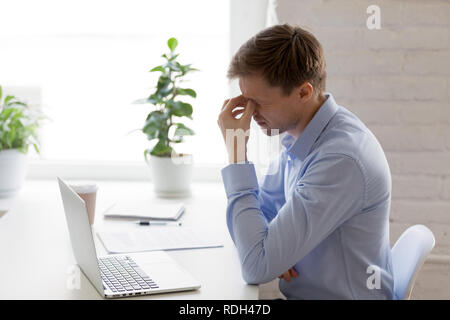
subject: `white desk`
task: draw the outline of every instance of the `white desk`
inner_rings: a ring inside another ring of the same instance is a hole
[[[0,299],[101,299],[101,297],[81,272],[80,289],[71,289],[68,283],[73,275],[75,264],[57,180],[28,180],[14,201],[11,209],[0,218]],[[224,247],[184,250],[167,251],[169,255],[190,272],[202,284],[199,290],[138,297],[132,299],[258,299],[258,286],[246,284],[242,279],[239,260],[233,243],[227,231],[225,217],[226,199],[223,187],[220,183],[197,183],[192,186],[193,193],[191,197],[184,200],[187,210],[180,220],[186,226],[200,225],[215,228],[223,239]],[[99,211],[119,197],[127,197],[148,196],[158,201],[153,192],[151,182],[120,182],[98,181],[99,186],[96,216],[94,228],[114,227],[125,222],[103,218]],[[104,254],[104,248],[95,236],[98,254]],[[0,199],[0,212],[5,201]]]

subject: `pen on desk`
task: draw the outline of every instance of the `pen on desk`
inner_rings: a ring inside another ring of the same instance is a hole
[[[155,221],[137,221],[136,224],[143,226],[159,225],[176,226],[180,226],[183,224],[180,222],[173,222]]]

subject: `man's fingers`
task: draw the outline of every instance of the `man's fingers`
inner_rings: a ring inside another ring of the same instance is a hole
[[[298,275],[297,271],[293,268],[289,269],[289,272],[292,277],[297,277]]]
[[[243,118],[247,119],[252,117],[254,110],[254,104],[247,104],[247,106],[245,108],[244,113],[242,117]]]
[[[240,114],[244,112],[245,109],[243,108],[239,108],[241,109],[236,108],[236,109],[232,111],[232,116],[235,117]]]
[[[291,278],[290,274],[288,273],[290,272],[286,272],[284,275],[284,279],[288,282],[290,282]]]
[[[254,110],[254,106],[250,104],[245,107],[243,107],[237,106],[231,113],[234,119],[235,118],[239,115],[242,114],[243,114],[241,118],[238,119],[240,119],[245,118],[243,119],[247,119],[253,115]]]
[[[230,100],[231,99],[226,99],[223,104],[222,109],[223,110],[226,105]]]
[[[290,268],[289,270],[285,272],[281,275],[279,277],[280,279],[284,279],[285,281],[290,282],[291,278],[294,278],[298,276],[298,272],[293,268]]]
[[[236,107],[240,105],[244,108],[247,103],[248,99],[247,99],[241,95],[231,99],[226,103],[224,103],[224,105],[222,109],[222,111],[226,111],[230,112]]]
[[[285,281],[289,282],[291,278],[290,273],[289,275],[289,271],[284,272],[280,277],[281,279],[282,277]]]

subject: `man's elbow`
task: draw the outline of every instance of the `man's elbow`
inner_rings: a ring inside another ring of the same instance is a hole
[[[274,279],[275,278],[270,277],[267,272],[262,272],[262,270],[255,270],[254,268],[250,268],[242,266],[242,275],[243,279],[247,284],[251,285],[255,285],[265,283],[270,281]]]
[[[257,285],[261,283],[258,278],[253,275],[249,274],[245,272],[242,272],[242,276],[244,281],[249,285]]]

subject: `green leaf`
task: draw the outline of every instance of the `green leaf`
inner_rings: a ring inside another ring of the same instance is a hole
[[[173,149],[169,146],[166,145],[164,140],[159,140],[157,144],[153,147],[150,153],[151,155],[163,157],[167,156],[171,156],[171,154]]]
[[[166,130],[168,118],[168,115],[161,111],[157,110],[151,112],[147,117],[145,124],[142,130],[147,136],[148,140],[152,140],[156,138],[161,138],[163,139],[168,135],[164,133]]]
[[[181,71],[178,65],[177,64],[172,62],[173,61],[168,61],[165,65],[164,63],[164,67],[170,69],[172,71],[178,72]]]
[[[172,51],[169,57],[167,54],[164,54],[160,56],[166,59],[166,60],[171,61],[175,60],[179,55],[180,54],[174,54]]]
[[[142,129],[143,133],[147,135],[147,139],[150,140],[156,139],[158,136],[159,132],[159,128],[156,126],[152,124],[148,124]]]
[[[180,143],[184,142],[183,137],[184,136],[175,136],[169,141],[172,143]]]
[[[167,96],[171,93],[173,89],[170,86],[171,82],[172,83],[170,78],[164,75],[161,75],[158,81],[157,86],[157,91],[154,93],[160,98],[162,98]]]
[[[33,144],[33,146],[37,154],[40,154],[39,147],[38,148],[37,144]]]
[[[196,93],[193,89],[185,88],[177,88],[176,90],[177,94],[182,95],[188,95],[195,98],[196,97]]]
[[[153,150],[149,149],[145,149],[147,150],[144,150],[144,157],[146,161],[147,163],[148,161],[148,155],[152,153],[150,152]]]
[[[199,69],[193,68],[190,66],[193,64],[189,64],[185,65],[180,65],[180,69],[182,69],[184,73],[184,74],[191,71],[199,71]]]
[[[172,61],[176,59],[179,55],[180,54],[174,54],[172,53],[169,59],[169,61]]]
[[[133,103],[134,104],[151,104],[155,105],[163,103],[163,102],[160,97],[154,94],[153,94],[147,98],[135,100]]]
[[[180,101],[176,101],[173,105],[173,107],[172,111],[174,115],[180,117],[185,116],[190,117],[193,111],[192,105]]]
[[[8,104],[11,106],[14,105],[18,105],[26,107],[28,106],[24,103],[17,100],[16,101],[12,101]]]
[[[144,128],[143,131],[146,135],[148,140],[150,141],[155,139],[158,138],[159,132],[158,128],[152,126],[148,126]]]
[[[162,103],[163,105],[164,101],[164,97],[165,98],[170,95],[173,91],[173,88],[171,87],[167,87],[164,89],[156,92],[156,94],[161,104]]]
[[[163,103],[163,102],[160,96],[153,94],[148,98],[149,103],[154,104],[154,105]]]
[[[180,136],[178,137],[189,135],[194,135],[195,133],[193,130],[185,126],[184,124],[180,123],[176,123],[177,128],[174,133],[174,136]]]
[[[149,100],[149,98],[144,98],[146,99],[139,99],[134,101],[133,104],[145,104],[152,103]]]
[[[152,122],[161,123],[166,122],[168,119],[167,114],[159,110],[156,110],[149,113],[146,119],[146,123]]]
[[[12,107],[7,107],[9,108],[5,108],[2,112],[3,116],[3,119],[8,119],[8,118],[13,112],[17,112],[18,111],[17,109]]]
[[[172,52],[174,51],[178,44],[178,43],[177,39],[172,37],[172,38],[169,39],[167,43],[168,45],[168,46]]]
[[[165,70],[163,66],[159,66],[155,67],[148,72],[154,72],[158,71],[164,73],[165,73]]]
[[[4,101],[5,106],[7,106],[9,101],[15,98],[14,96],[9,95],[7,96],[6,97]]]
[[[25,120],[24,117],[23,113],[19,110],[11,117],[11,122],[13,122],[15,126],[23,126],[22,124],[22,120]]]
[[[161,130],[158,131],[157,137],[158,139],[163,141],[167,141],[169,140],[168,135],[168,128],[170,128],[166,125],[163,125],[161,129]]]
[[[19,150],[21,153],[26,154],[28,150],[28,145],[27,144],[23,145],[23,146],[19,148]]]
[[[10,132],[9,133],[9,140],[12,147],[12,145],[16,137],[16,128],[14,127],[12,127]]]
[[[171,79],[165,75],[161,75],[158,80],[157,85],[157,89],[163,89],[165,87],[169,86],[171,82]]]
[[[1,105],[1,101],[3,93],[2,90],[2,86],[0,86],[0,107]]]
[[[146,122],[142,130],[145,134],[150,135],[154,135],[153,139],[154,138],[157,136],[156,134],[160,127],[160,125],[158,122],[154,121],[146,121]]]

